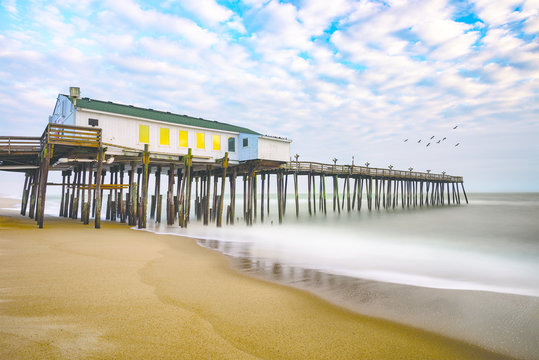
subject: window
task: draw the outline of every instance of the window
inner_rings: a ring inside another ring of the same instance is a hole
[[[147,125],[139,125],[139,143],[143,143],[148,144],[149,142],[149,126]]]
[[[167,128],[160,128],[160,145],[163,145],[168,146],[169,144],[169,129]]]
[[[247,147],[248,145],[248,138],[244,138],[243,141],[243,147]]]
[[[235,152],[235,138],[233,137],[229,137],[228,140],[228,152]]]
[[[213,138],[213,150],[220,150],[220,142],[221,138],[220,135],[213,135],[212,140]]]
[[[89,118],[88,120],[88,124],[93,127],[96,126],[98,126],[99,122],[98,119]]]
[[[179,130],[179,146],[182,147],[188,147],[188,132],[183,130]]]
[[[196,133],[196,147],[199,149],[204,149],[205,147],[205,134],[203,133]]]

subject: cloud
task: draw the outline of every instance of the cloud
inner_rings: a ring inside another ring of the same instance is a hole
[[[228,20],[232,17],[233,13],[231,10],[218,4],[215,0],[199,0],[195,1],[189,0],[182,0],[180,3],[185,9],[194,14],[199,19],[204,23],[211,26],[215,26],[219,23],[224,22]]]
[[[11,14],[13,15],[17,15],[18,11],[17,12],[16,0],[3,0],[0,4],[3,7]]]
[[[290,137],[294,140],[292,149],[306,159],[327,161],[328,150],[337,158],[348,159],[355,154],[356,161],[404,164],[413,156],[415,167],[431,167],[437,158],[452,159],[445,170],[455,173],[468,168],[477,156],[473,147],[464,147],[457,153],[441,148],[432,153],[423,148],[403,148],[401,137],[444,133],[450,124],[459,124],[473,143],[486,146],[492,141],[492,126],[501,132],[509,129],[516,134],[539,133],[538,107],[539,54],[536,41],[538,8],[531,0],[518,3],[477,1],[471,5],[440,0],[424,1],[307,1],[245,0],[235,8],[226,2],[208,1],[201,3],[171,1],[155,4],[132,0],[88,1],[72,3],[61,2],[37,3],[30,7],[16,6],[16,13],[7,11],[8,1],[1,2],[7,14],[0,35],[0,108],[5,116],[0,128],[6,134],[19,123],[40,134],[58,93],[79,85],[84,96],[159,109],[238,124],[264,133]],[[513,144],[524,153],[539,153],[539,148]],[[26,103],[30,96],[35,106],[22,109],[17,104]],[[492,157],[503,155],[493,150]]]

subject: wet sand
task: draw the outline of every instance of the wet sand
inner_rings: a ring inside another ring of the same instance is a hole
[[[328,303],[306,292],[243,275],[232,269],[226,257],[197,245],[194,240],[175,236],[156,235],[143,231],[135,231],[122,224],[103,222],[103,228],[98,231],[77,221],[45,217],[45,229],[38,229],[34,222],[11,211],[0,210],[0,359],[110,359],[114,358],[145,359],[234,359],[253,358],[276,359],[501,359],[505,357],[469,345],[426,332],[386,321],[362,316]]]

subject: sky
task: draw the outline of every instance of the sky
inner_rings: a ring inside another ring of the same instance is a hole
[[[415,1],[286,0],[175,0],[152,1],[130,0],[28,1],[0,0],[0,135],[41,135],[60,93],[68,93],[70,85],[80,87],[82,96],[161,110],[245,126],[258,132],[292,139],[291,155],[300,154],[299,160],[344,164],[369,162],[371,167],[424,170],[463,176],[467,191],[539,191],[539,0]],[[14,179],[12,175],[0,171],[0,181],[8,183]]]

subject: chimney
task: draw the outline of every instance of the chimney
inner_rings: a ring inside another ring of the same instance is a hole
[[[80,88],[78,87],[70,87],[70,96],[73,100],[73,105],[76,106],[76,101],[79,97],[80,99]]]

